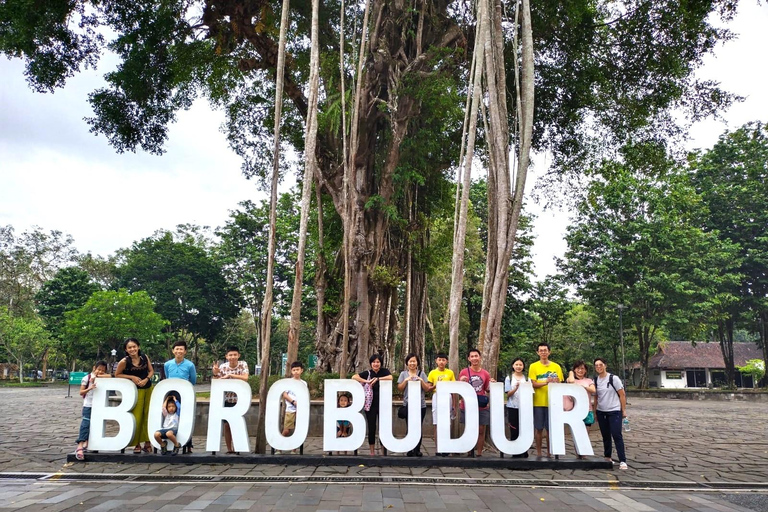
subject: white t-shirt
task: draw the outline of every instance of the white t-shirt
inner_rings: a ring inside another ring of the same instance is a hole
[[[173,414],[166,414],[163,423],[163,429],[178,429],[179,421],[179,416],[178,412]]]
[[[525,380],[525,376],[519,379],[513,376],[506,376],[504,384],[504,388],[505,394],[514,389],[519,387],[520,383]],[[511,408],[520,409],[520,393],[516,391],[513,396],[508,398],[506,405],[506,407]]]
[[[597,405],[597,410],[602,412],[621,411],[621,403],[617,391],[623,388],[623,384],[620,378],[614,375],[613,378],[613,386],[609,385],[609,381],[611,374],[607,374],[604,378],[598,377],[596,383]]]
[[[92,407],[93,399],[94,389],[89,390],[84,397],[83,407]],[[92,380],[97,378],[95,376],[92,372],[83,377],[81,381],[81,386],[86,386],[86,388],[94,381]]]
[[[292,402],[296,401],[295,393],[291,391],[284,392],[290,397],[290,402],[289,400],[285,400],[286,407],[285,411],[289,413],[292,412],[296,412],[297,408]],[[302,380],[301,381],[306,387],[307,385],[306,381]]]

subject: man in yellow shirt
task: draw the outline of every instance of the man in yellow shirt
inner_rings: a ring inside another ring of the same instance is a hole
[[[433,369],[429,374],[427,379],[431,386],[431,391],[435,391],[438,382],[443,381],[456,381],[455,376],[452,370],[447,368],[448,358],[445,353],[437,353],[436,360],[437,368]],[[432,394],[432,413],[433,425],[437,424],[436,392]],[[436,426],[433,431],[434,439],[437,447]],[[442,456],[448,455],[438,451],[435,455]]]
[[[549,452],[548,423],[548,384],[552,382],[562,382],[564,379],[561,367],[556,363],[549,361],[550,349],[548,343],[542,342],[537,347],[537,352],[540,359],[536,362],[532,363],[529,368],[529,377],[534,389],[534,434],[537,453],[538,458],[542,456],[542,445],[543,431],[547,429],[547,446]]]

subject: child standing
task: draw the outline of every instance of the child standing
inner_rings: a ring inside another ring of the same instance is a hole
[[[77,443],[76,454],[76,459],[81,461],[85,459],[84,455],[84,451],[88,444],[93,398],[93,392],[96,386],[97,378],[109,378],[110,376],[106,371],[108,366],[106,361],[101,360],[94,365],[91,372],[81,380],[80,393],[84,400],[82,411],[82,418]]]
[[[438,353],[435,360],[437,367],[430,371],[427,379],[431,386],[429,391],[433,391],[432,400],[432,422],[435,427],[433,433],[436,446],[436,456],[448,456],[440,452],[437,448],[437,435],[436,431],[437,419],[437,402],[436,387],[439,381],[456,381],[453,371],[447,368],[448,358],[445,353]],[[451,404],[451,417],[454,417],[454,409],[453,404]]]
[[[296,411],[296,395],[291,391],[285,391],[282,396],[285,401],[286,408],[285,412],[282,435],[286,437],[290,436],[295,429]],[[301,378],[303,371],[303,364],[299,361],[294,361],[291,365],[291,377],[296,380],[300,381],[306,385],[306,383]],[[297,450],[293,450],[293,453],[297,453]]]
[[[174,396],[168,396],[165,401],[163,411],[163,426],[161,430],[155,432],[154,437],[157,442],[161,445],[161,452],[163,455],[167,454],[167,443],[166,439],[171,441],[174,446],[172,451],[172,455],[177,455],[180,447],[176,437],[178,431],[179,421],[179,405]]]

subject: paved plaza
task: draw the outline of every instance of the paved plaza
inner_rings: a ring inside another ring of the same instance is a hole
[[[397,510],[411,511],[433,509],[481,511],[492,510],[629,510],[650,511],[689,510],[768,510],[768,430],[765,424],[765,403],[642,399],[630,396],[631,432],[625,434],[629,471],[552,469],[530,470],[340,466],[295,466],[238,464],[234,455],[231,464],[176,465],[147,462],[157,456],[125,454],[126,463],[66,463],[66,455],[72,452],[80,419],[81,399],[65,398],[66,386],[44,388],[0,388],[0,401],[4,411],[0,423],[0,510]],[[320,452],[320,439],[310,439],[306,452]],[[603,451],[595,428],[591,434],[596,455]],[[432,454],[434,445],[428,440],[425,452]],[[204,446],[203,438],[194,438],[198,447]],[[499,457],[489,450],[485,457]]]

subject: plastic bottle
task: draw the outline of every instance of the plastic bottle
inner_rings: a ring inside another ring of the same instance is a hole
[[[629,419],[628,417],[624,417],[623,420],[622,425],[623,423],[623,429],[625,432],[629,432],[631,430],[630,425]]]

